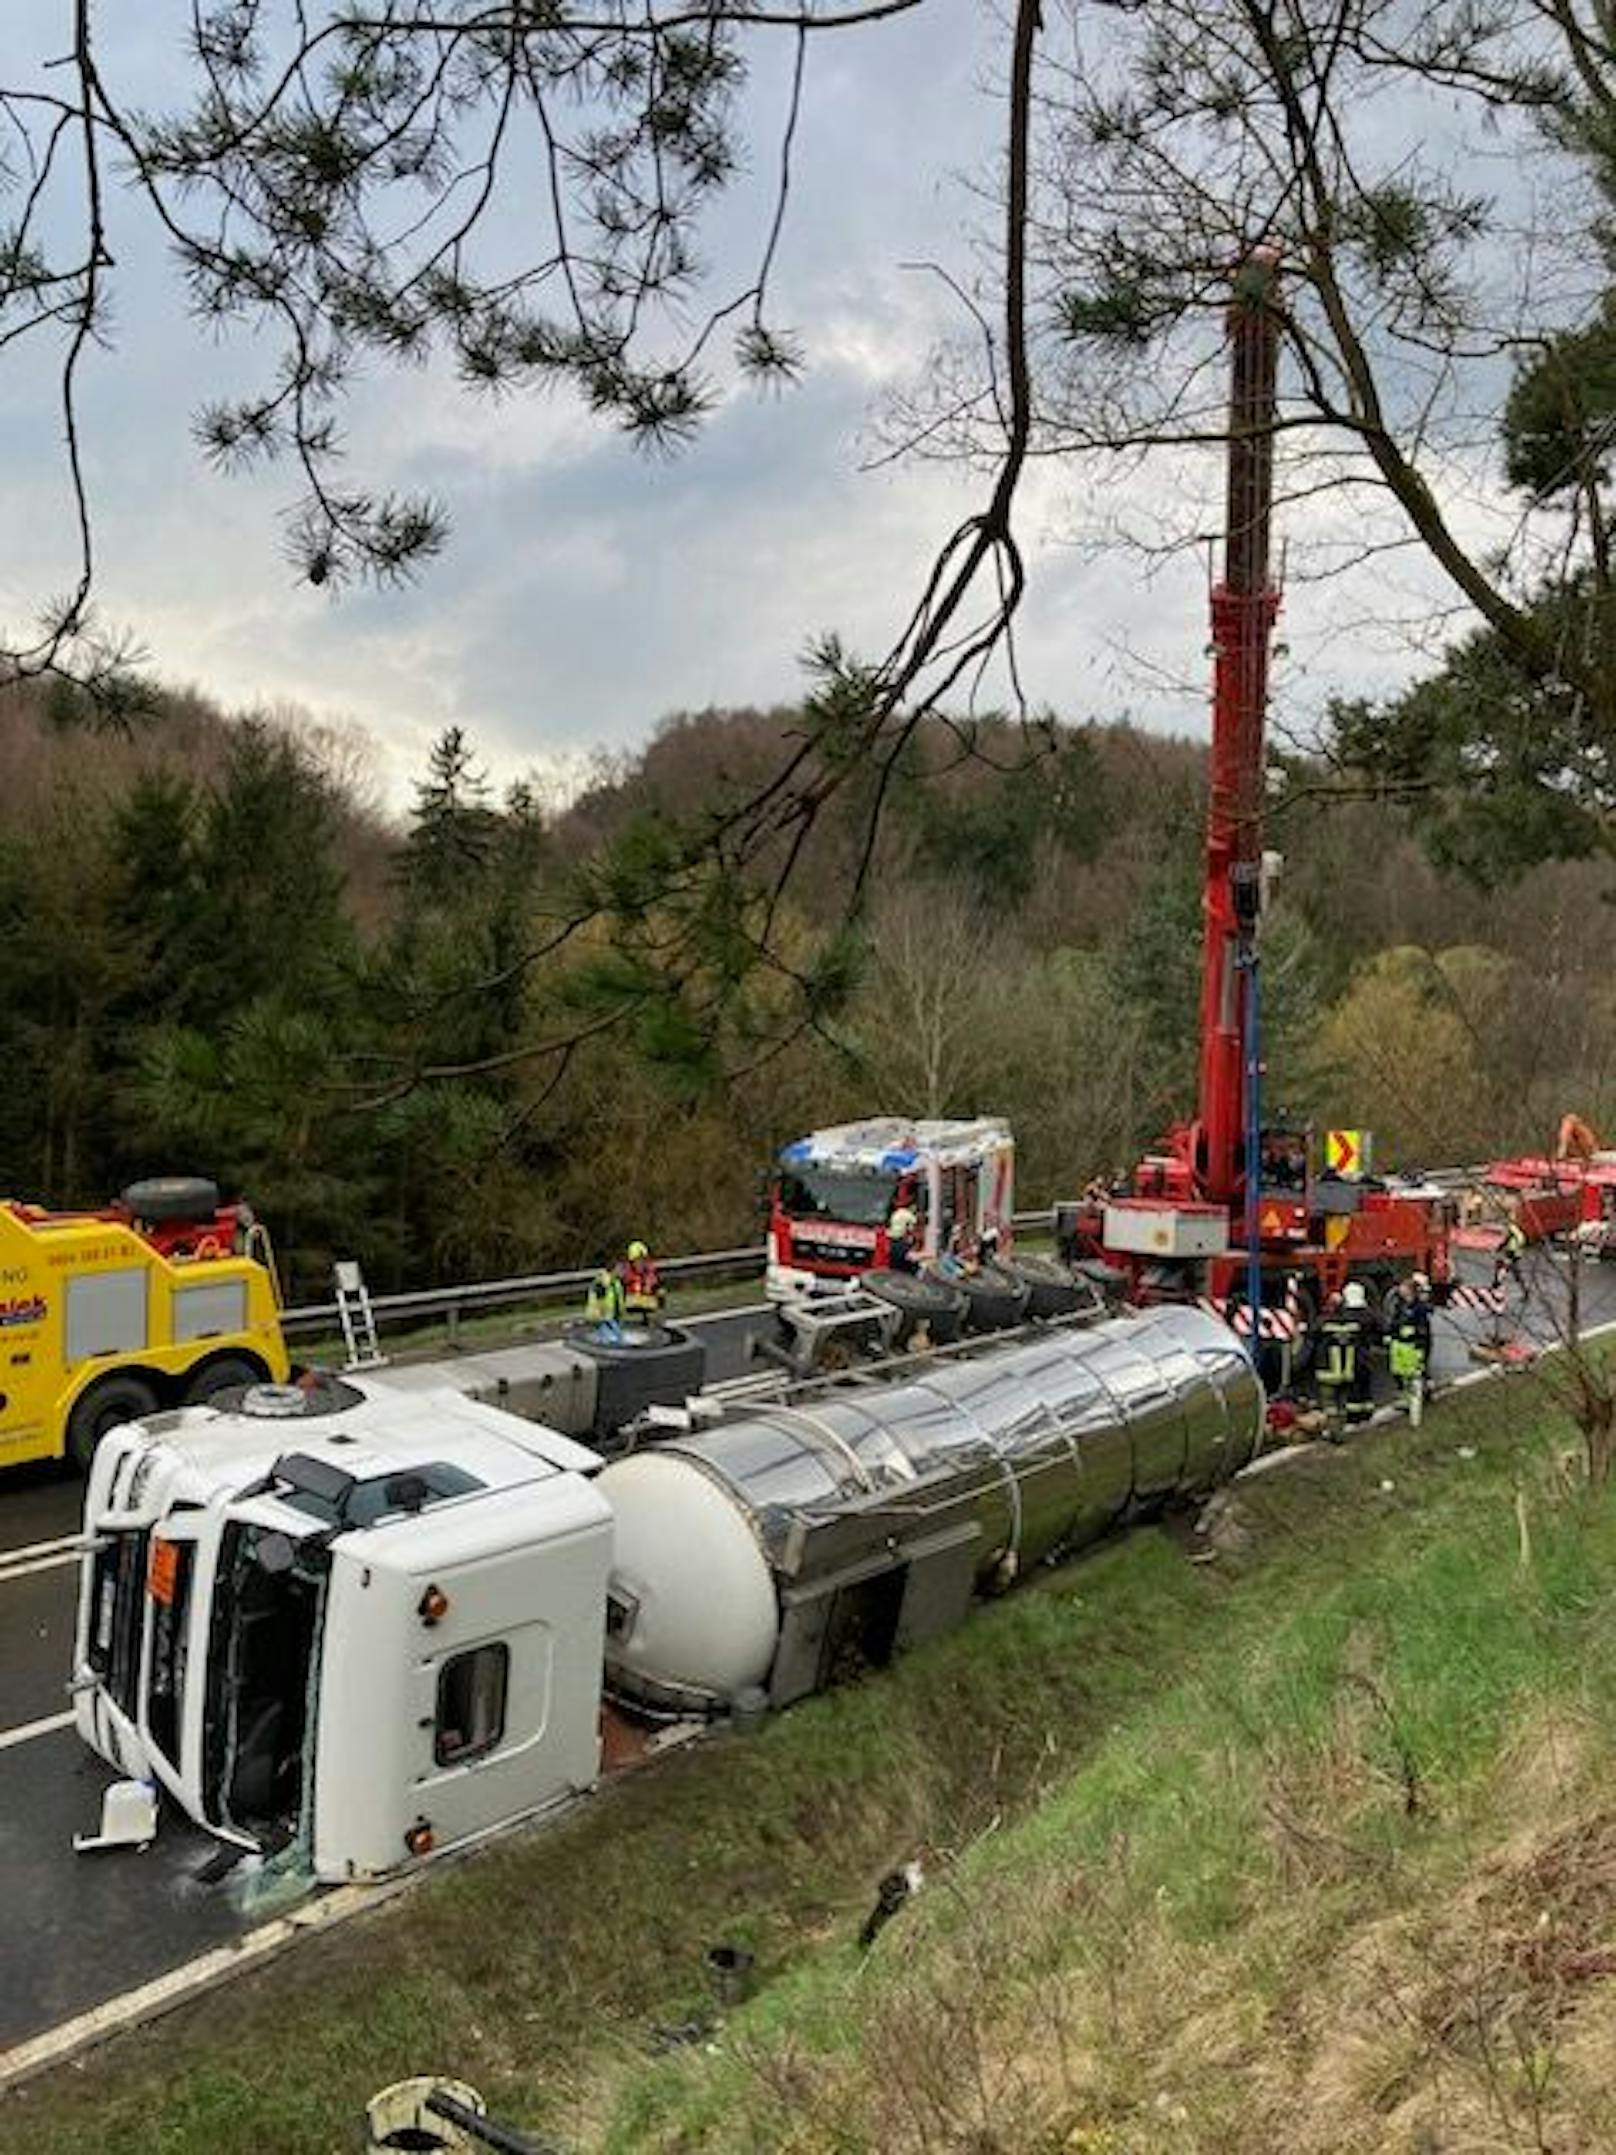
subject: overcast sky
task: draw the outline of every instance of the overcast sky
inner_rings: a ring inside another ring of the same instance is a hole
[[[934,0],[916,16],[819,43],[812,56],[774,316],[802,332],[810,364],[802,386],[770,400],[740,390],[674,462],[647,462],[563,398],[471,403],[440,373],[371,375],[348,414],[353,472],[371,484],[427,488],[447,501],[455,525],[449,554],[403,590],[332,597],[294,582],[281,551],[280,515],[294,490],[286,473],[246,481],[209,472],[190,440],[195,406],[240,379],[253,354],[223,351],[187,320],[163,255],[126,208],[114,228],[116,345],[94,364],[86,405],[89,468],[98,515],[103,613],[138,633],[163,678],[198,686],[234,707],[293,701],[321,718],[359,721],[376,740],[385,790],[400,802],[433,734],[452,721],[468,728],[496,776],[642,740],[660,716],[680,708],[791,700],[806,639],[834,628],[856,649],[878,654],[904,619],[930,553],[974,495],[965,475],[909,465],[870,470],[869,419],[883,392],[910,380],[957,317],[940,281],[902,265],[929,260],[969,277],[968,227],[983,214],[960,177],[989,175],[996,148],[999,35],[980,0]],[[1121,715],[1182,732],[1204,729],[1205,563],[1181,559],[1147,579],[1137,558],[1074,547],[1071,475],[1041,470],[1020,514],[1033,577],[1022,633],[1025,682],[1034,698],[1072,719]],[[0,437],[11,511],[0,523],[0,616],[11,624],[72,576],[51,376],[42,351],[0,364]],[[1389,687],[1409,668],[1397,639],[1340,632],[1352,603],[1303,590],[1292,595],[1275,697],[1303,722],[1331,687]],[[103,10],[111,57],[147,97],[174,80],[187,7],[146,0],[137,9]],[[739,188],[714,237],[720,265],[755,235],[770,206],[766,188]],[[63,0],[7,0],[42,48],[65,41]],[[751,129],[761,145],[778,117],[782,80],[766,64],[751,90]]]

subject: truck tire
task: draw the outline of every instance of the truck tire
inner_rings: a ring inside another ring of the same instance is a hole
[[[122,1193],[122,1202],[135,1218],[152,1223],[211,1221],[220,1208],[221,1198],[216,1183],[201,1177],[164,1176],[144,1179],[128,1186]]]
[[[267,1368],[258,1358],[237,1354],[225,1354],[203,1363],[190,1376],[183,1391],[183,1404],[197,1405],[209,1402],[225,1391],[245,1388],[265,1381],[270,1374]]]
[[[960,1281],[967,1300],[966,1322],[969,1330],[976,1334],[1009,1329],[1020,1323],[1026,1311],[1029,1298],[1028,1288],[1010,1272],[993,1265],[984,1265],[978,1273]]]
[[[947,1344],[959,1338],[965,1322],[967,1304],[963,1294],[943,1282],[908,1273],[889,1270],[873,1270],[860,1275],[859,1284],[865,1291],[899,1311],[899,1321],[893,1337],[894,1348],[907,1347],[916,1329],[924,1323],[933,1344]]]
[[[1056,1259],[1036,1252],[1005,1262],[1001,1268],[1027,1288],[1026,1316],[1033,1318],[1052,1318],[1071,1314],[1082,1308],[1093,1306],[1094,1296]]]
[[[139,1377],[115,1372],[93,1383],[72,1408],[67,1427],[66,1448],[70,1462],[82,1473],[87,1473],[98,1444],[108,1430],[123,1423],[139,1420],[157,1411],[159,1404],[157,1393],[147,1381]]]
[[[568,1328],[564,1343],[596,1365],[596,1402],[592,1433],[596,1441],[606,1443],[653,1405],[678,1406],[703,1387],[707,1358],[702,1340],[680,1327],[660,1324],[646,1329],[649,1336],[636,1345],[599,1341],[586,1326]]]

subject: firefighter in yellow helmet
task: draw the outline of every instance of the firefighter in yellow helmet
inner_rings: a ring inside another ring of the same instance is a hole
[[[657,1268],[644,1241],[636,1239],[628,1244],[625,1262],[619,1268],[626,1312],[630,1321],[645,1324],[653,1323],[665,1299]]]
[[[606,1344],[620,1341],[625,1310],[625,1291],[619,1269],[603,1262],[591,1280],[586,1300],[585,1322],[594,1329],[596,1337]]]

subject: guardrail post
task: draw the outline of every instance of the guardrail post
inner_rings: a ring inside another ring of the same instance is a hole
[[[447,1313],[447,1343],[452,1348],[458,1348],[458,1340],[460,1309],[458,1304],[452,1304]]]

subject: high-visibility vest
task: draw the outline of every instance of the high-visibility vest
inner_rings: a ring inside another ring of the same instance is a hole
[[[1388,1358],[1391,1373],[1395,1378],[1414,1377],[1423,1369],[1426,1358],[1425,1348],[1417,1333],[1412,1328],[1400,1327],[1389,1345]]]
[[[586,1320],[590,1322],[620,1321],[625,1311],[625,1297],[623,1283],[614,1270],[604,1269],[596,1274],[589,1288],[586,1303]]]
[[[656,1265],[649,1259],[627,1261],[622,1269],[620,1276],[626,1307],[633,1311],[656,1310],[660,1301],[660,1289]]]
[[[1347,1320],[1338,1319],[1327,1322],[1321,1327],[1319,1349],[1315,1370],[1316,1380],[1327,1385],[1345,1385],[1352,1381],[1356,1370],[1360,1336],[1359,1326]]]
[[[1526,1235],[1517,1221],[1511,1221],[1506,1228],[1503,1240],[1503,1252],[1510,1257],[1518,1257],[1526,1248]]]

